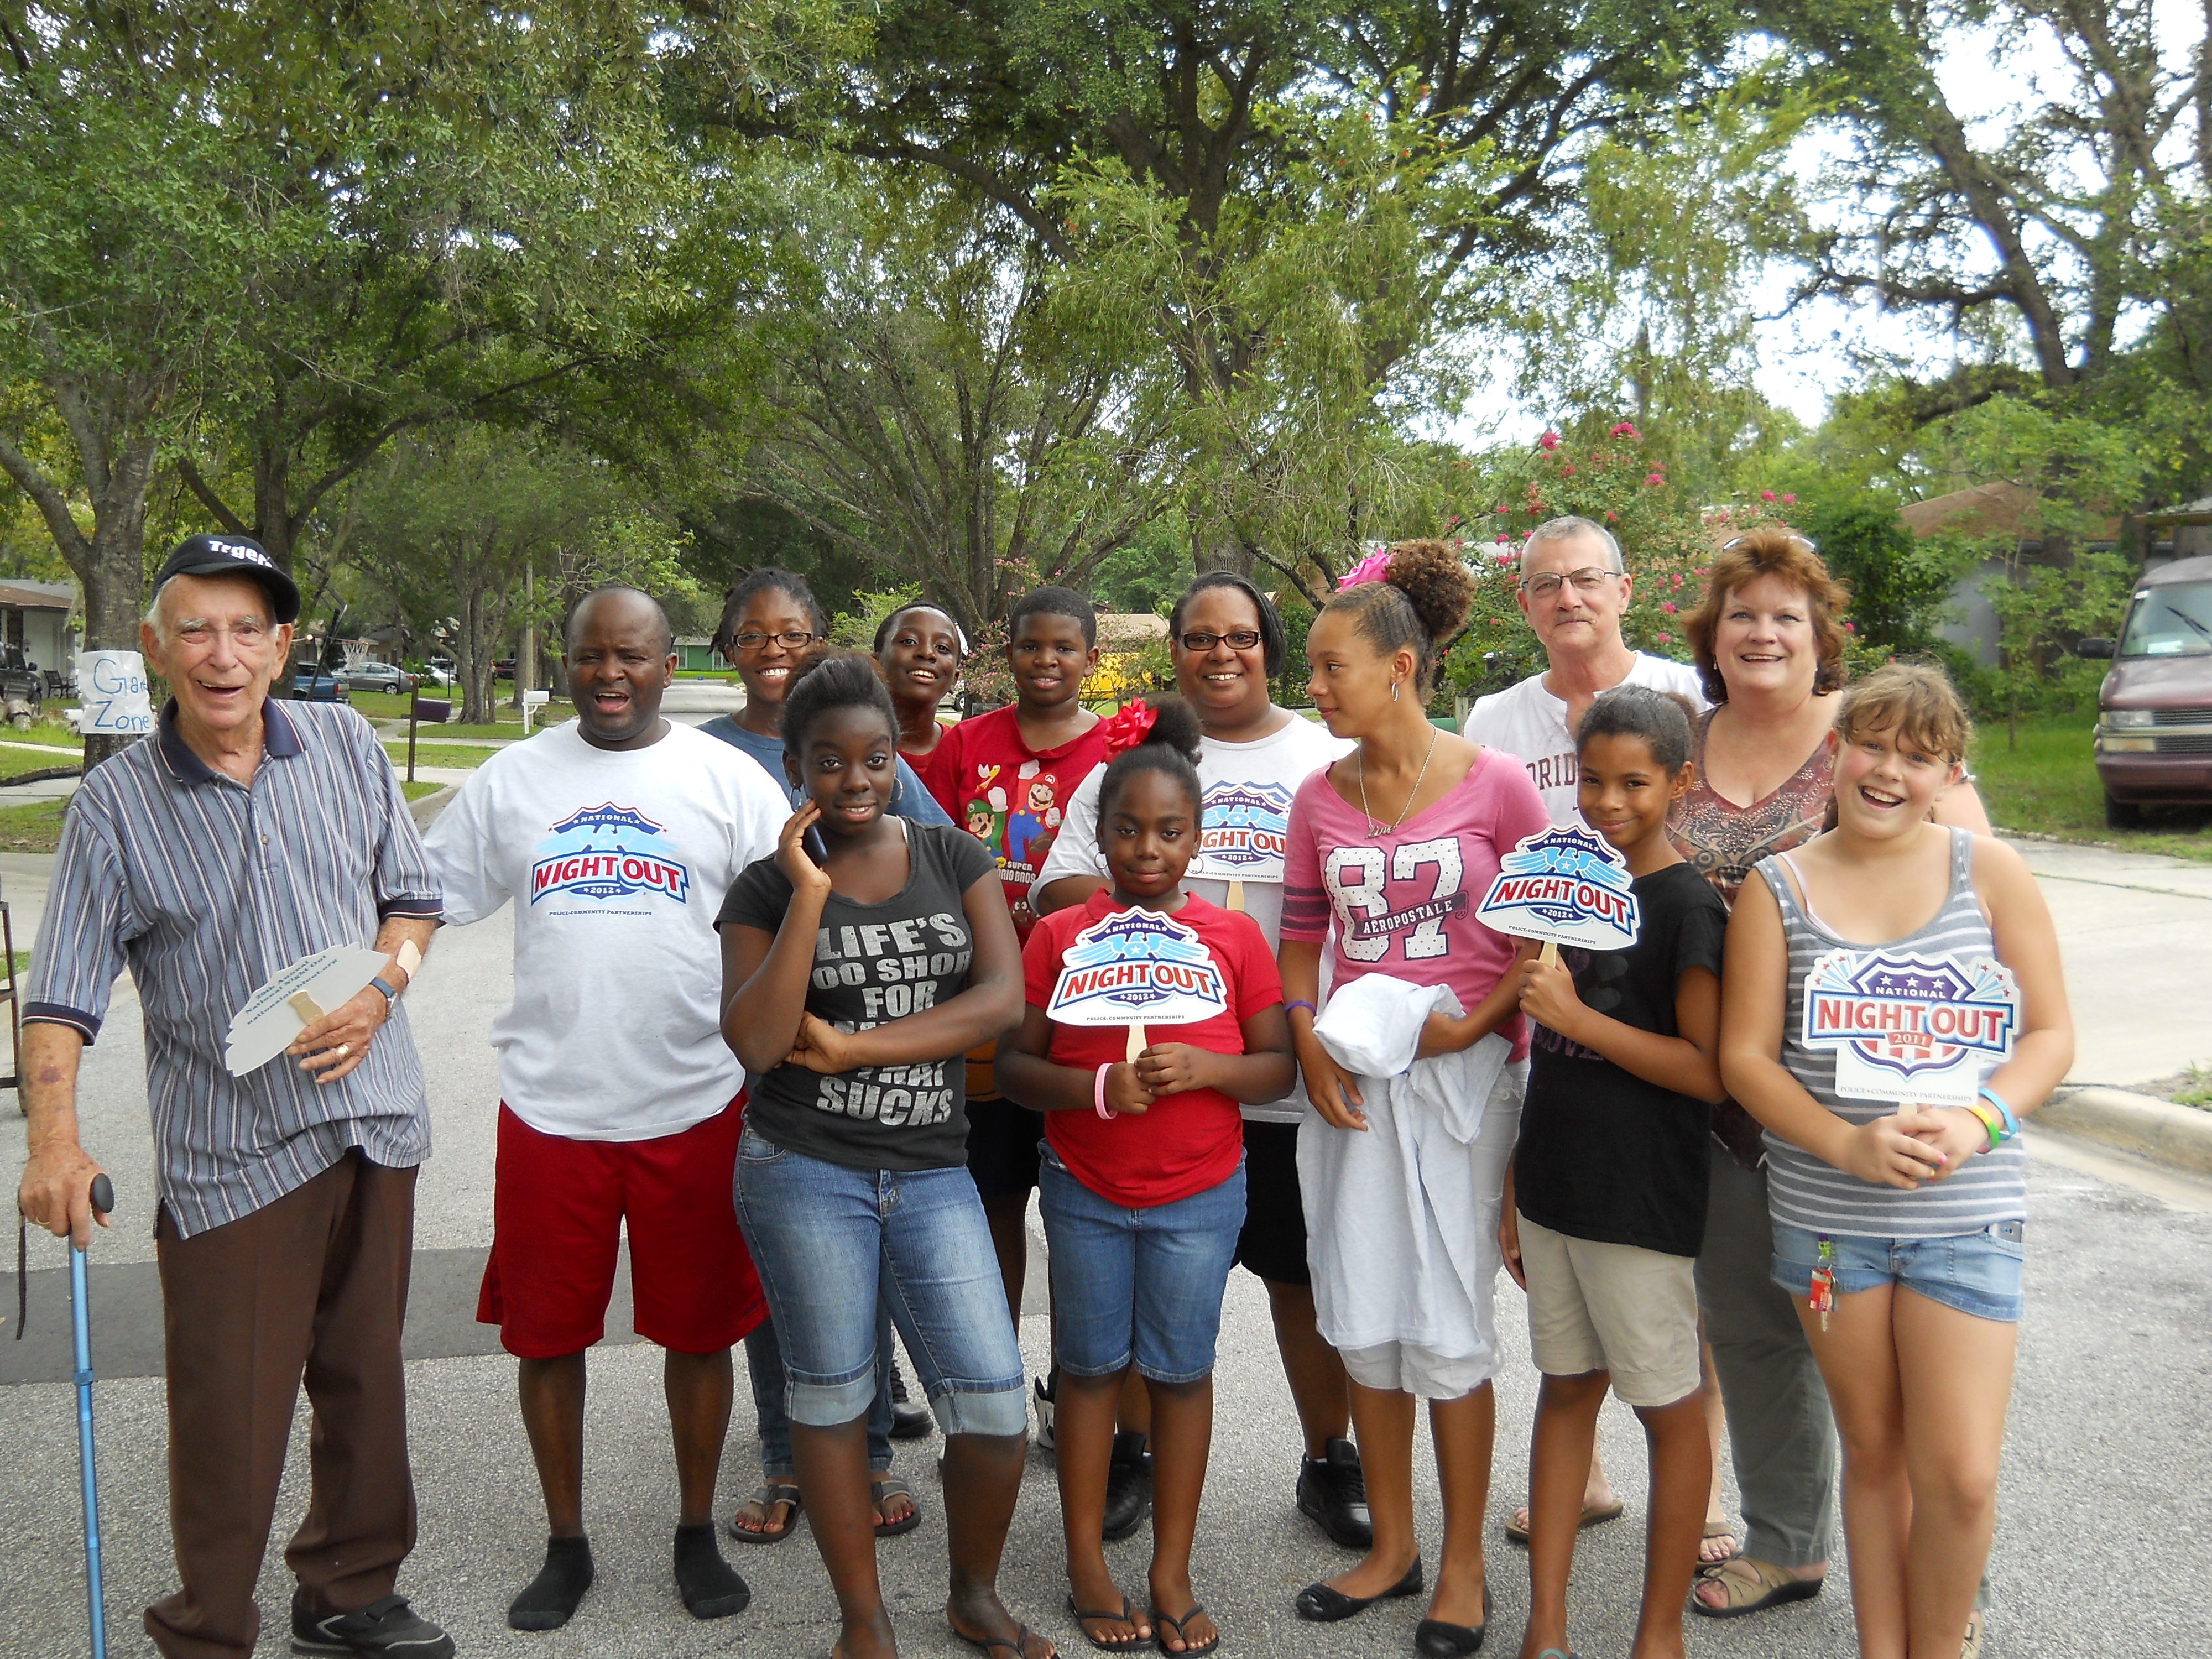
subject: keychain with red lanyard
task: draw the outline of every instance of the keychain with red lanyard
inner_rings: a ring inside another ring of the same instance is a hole
[[[1818,1262],[1810,1276],[1808,1303],[1810,1310],[1819,1315],[1823,1333],[1828,1329],[1829,1316],[1834,1304],[1834,1249],[1829,1236],[1820,1234],[1818,1240]]]

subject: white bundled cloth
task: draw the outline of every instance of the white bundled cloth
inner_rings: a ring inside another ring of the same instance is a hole
[[[1504,1183],[1517,1133],[1528,1063],[1508,1063],[1511,1044],[1494,1032],[1463,1052],[1414,1060],[1422,1025],[1431,1011],[1457,1017],[1464,1012],[1454,991],[1370,973],[1336,993],[1316,1024],[1315,1033],[1338,1064],[1355,1075],[1369,1128],[1341,1131],[1312,1113],[1300,1127],[1298,1159],[1318,1328],[1362,1386],[1455,1400],[1489,1380],[1495,1366],[1494,1280],[1502,1261],[1498,1239]]]

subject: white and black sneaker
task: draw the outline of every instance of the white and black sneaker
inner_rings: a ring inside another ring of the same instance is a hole
[[[1035,1379],[1033,1382],[1035,1404],[1038,1425],[1035,1444],[1041,1449],[1054,1450],[1056,1445],[1054,1427],[1056,1371],[1048,1377]]]
[[[451,1638],[441,1629],[411,1612],[407,1597],[388,1595],[355,1612],[317,1618],[307,1608],[304,1586],[295,1595],[292,1606],[292,1649],[295,1654],[314,1656],[369,1656],[375,1659],[453,1659],[455,1646]]]

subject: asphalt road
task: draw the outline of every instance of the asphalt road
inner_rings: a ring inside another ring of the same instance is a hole
[[[2212,1434],[2203,1407],[2212,1369],[2212,1188],[2032,1129],[2029,1308],[2008,1430],[1989,1654],[2183,1655],[2212,1643]],[[488,1241],[495,1071],[483,1030],[507,993],[510,923],[501,919],[442,936],[408,1003],[431,1081],[437,1148],[422,1182],[409,1376],[422,1538],[400,1584],[472,1655],[821,1654],[836,1633],[828,1583],[809,1540],[727,1551],[757,1590],[749,1613],[714,1625],[694,1623],[676,1601],[668,1565],[674,1483],[654,1352],[617,1334],[592,1359],[586,1512],[600,1577],[577,1620],[564,1632],[526,1638],[505,1629],[502,1610],[543,1550],[543,1519],[514,1401],[514,1366],[470,1321],[475,1261]],[[119,1219],[94,1245],[100,1477],[112,1652],[148,1655],[138,1609],[171,1588],[157,1297],[150,1292],[152,1180],[136,1000],[126,981],[83,1078],[85,1138],[114,1174]],[[1296,1431],[1258,1285],[1236,1275],[1224,1310],[1214,1455],[1194,1566],[1199,1589],[1225,1630],[1224,1653],[1299,1655],[1407,1651],[1419,1605],[1387,1604],[1343,1626],[1304,1626],[1289,1608],[1297,1587],[1348,1562],[1293,1510]],[[0,1362],[0,1656],[44,1659],[87,1651],[71,1388],[52,1362],[63,1321],[59,1245],[33,1239],[32,1337]],[[1496,1534],[1496,1522],[1519,1495],[1534,1387],[1517,1293],[1503,1286],[1498,1453],[1492,1524],[1496,1644],[1510,1653],[1527,1606],[1524,1558]],[[944,1527],[933,1454],[927,1443],[900,1449],[899,1468],[921,1494],[925,1524],[879,1552],[907,1652],[966,1653],[943,1626]],[[1072,1651],[1085,1651],[1063,1612],[1060,1547],[1049,1456],[1034,1453],[1002,1579],[1009,1602]],[[1588,1659],[1627,1654],[1640,1573],[1640,1529],[1633,1520],[1585,1534],[1574,1583],[1577,1649]],[[1841,1656],[1853,1653],[1846,1567],[1813,1603],[1727,1626],[1692,1620],[1689,1645],[1696,1656]],[[2124,994],[2184,1033],[2204,1030],[2203,982],[2160,963],[2124,988],[2075,982],[2077,1003]],[[280,1546],[305,1503],[304,1410],[261,1592],[265,1613],[281,1620],[287,1595]],[[1635,1516],[1644,1513],[1641,1444],[1633,1419],[1615,1407],[1602,1419],[1606,1459]],[[722,1484],[725,1511],[757,1479],[743,1389]],[[1142,1595],[1146,1532],[1109,1551],[1126,1586]],[[0,1115],[0,1170],[12,1175],[23,1153],[21,1119]],[[1432,1472],[1420,1481],[1423,1536],[1433,1552],[1438,1532]],[[1023,1322],[1033,1370],[1045,1363],[1041,1305]],[[9,896],[28,901],[34,866],[7,862]],[[0,1310],[13,1319],[14,1281],[0,1277]]]

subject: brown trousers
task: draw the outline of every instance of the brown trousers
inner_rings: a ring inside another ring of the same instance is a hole
[[[298,1392],[303,1377],[313,1410],[310,1503],[285,1558],[318,1614],[356,1610],[389,1593],[416,1537],[416,1504],[407,1456],[400,1340],[408,1291],[416,1170],[381,1168],[355,1149],[332,1168],[254,1214],[181,1240],[164,1209],[156,1224],[157,1255],[164,1298],[171,1514],[181,1590],[146,1609],[144,1628],[167,1659],[243,1659],[253,1651],[262,1620],[253,1595],[269,1538]]]

